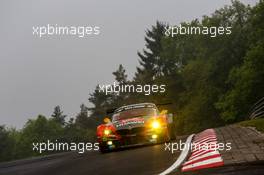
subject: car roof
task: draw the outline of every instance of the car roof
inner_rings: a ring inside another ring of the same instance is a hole
[[[115,113],[127,110],[139,108],[144,108],[148,107],[149,108],[153,108],[157,109],[156,105],[153,103],[136,103],[138,104],[134,104],[123,106],[119,108],[118,108],[113,112]]]

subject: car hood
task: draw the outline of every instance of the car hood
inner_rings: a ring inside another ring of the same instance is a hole
[[[113,122],[114,127],[115,125],[116,130],[127,129],[129,129],[137,127],[144,127],[146,120],[150,117],[145,116],[147,117],[138,117],[126,119],[120,120]]]

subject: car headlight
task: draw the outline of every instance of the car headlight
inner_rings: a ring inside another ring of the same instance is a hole
[[[107,129],[105,131],[104,129],[104,134],[107,135],[109,135],[111,132],[111,130]]]
[[[153,123],[152,121],[152,128],[156,129],[160,128],[160,123],[158,121],[154,121]]]

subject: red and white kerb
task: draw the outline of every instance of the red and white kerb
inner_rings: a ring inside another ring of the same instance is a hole
[[[223,159],[222,158],[219,152],[215,147],[217,146],[217,137],[215,131],[212,129],[208,129],[196,135],[192,143],[192,151],[190,156],[188,160],[182,166],[182,172],[191,171],[207,168],[215,167],[224,165]]]

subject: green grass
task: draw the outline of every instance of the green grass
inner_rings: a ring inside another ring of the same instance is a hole
[[[238,123],[239,125],[244,126],[249,126],[254,127],[259,131],[264,132],[264,118],[259,118],[261,119],[254,119],[245,121]]]

